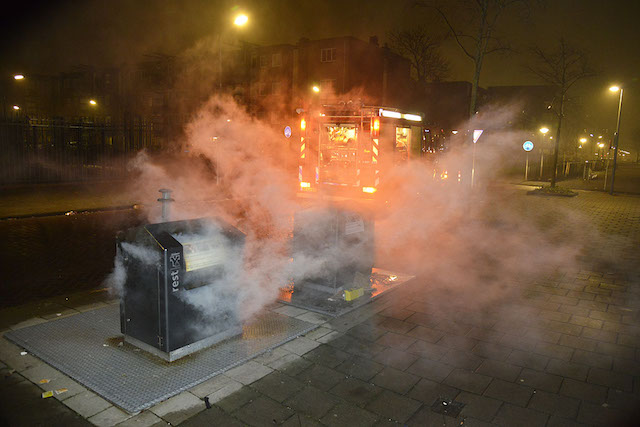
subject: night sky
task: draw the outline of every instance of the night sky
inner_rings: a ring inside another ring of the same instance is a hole
[[[376,34],[383,44],[387,33],[393,29],[422,25],[432,29],[435,34],[445,32],[442,23],[429,9],[412,6],[416,2],[408,0],[382,1],[327,0],[321,1],[280,0],[243,2],[192,0],[134,0],[44,1],[26,0],[1,14],[2,36],[0,42],[0,70],[6,75],[17,72],[49,72],[62,71],[78,64],[112,65],[138,62],[145,53],[180,54],[202,39],[235,30],[229,27],[234,11],[241,10],[250,15],[250,25],[237,35],[247,41],[259,44],[294,43],[301,37],[316,38],[350,35],[366,40]],[[523,68],[525,49],[534,44],[547,47],[561,37],[585,50],[599,75],[581,83],[574,93],[593,118],[593,126],[614,129],[618,97],[607,90],[610,84],[637,78],[640,67],[638,43],[640,39],[640,2],[619,0],[550,0],[545,2],[535,1],[529,19],[507,16],[501,33],[507,35],[514,50],[511,54],[488,56],[481,78],[481,86],[532,84],[542,83]],[[637,119],[640,114],[640,86],[636,82],[626,88],[622,120],[621,147],[625,146],[624,138],[640,138],[640,124]],[[450,39],[443,47],[443,52],[452,65],[452,79],[471,81],[472,62],[462,55]]]

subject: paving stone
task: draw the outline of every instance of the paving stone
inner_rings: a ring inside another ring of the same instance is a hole
[[[305,384],[289,376],[276,371],[275,371],[252,384],[252,387],[270,398],[278,402],[282,402],[303,388]]]
[[[535,328],[529,328],[525,334],[525,338],[529,339],[529,340],[533,345],[529,348],[533,348],[538,341],[553,344],[557,344],[562,334],[561,332],[551,330]]]
[[[617,342],[618,344],[634,348],[640,348],[640,337],[638,337],[621,333],[619,334],[618,335]]]
[[[503,345],[510,348],[523,351],[531,351],[535,345],[535,341],[517,335],[505,334],[500,340],[499,344]]]
[[[45,379],[54,380],[52,379],[60,378],[64,376],[64,374],[48,365],[44,364],[39,364],[39,365],[26,369],[20,373],[22,375],[33,383],[38,384],[40,380]]]
[[[337,427],[342,426],[364,427],[374,425],[378,418],[375,414],[360,408],[356,406],[345,403],[339,403],[322,418],[321,421],[324,425]]]
[[[304,358],[316,363],[332,368],[334,368],[352,356],[348,353],[325,344],[312,350],[304,355]]]
[[[370,383],[364,382],[355,378],[346,378],[337,384],[328,392],[358,406],[364,406],[372,400],[372,399],[384,390]]]
[[[390,332],[388,332],[380,338],[375,343],[385,346],[402,350],[407,348],[417,340],[415,338]]]
[[[587,351],[594,351],[596,347],[598,341],[590,339],[568,335],[562,334],[558,343],[563,346],[564,346]]]
[[[358,339],[348,335],[344,335],[328,343],[330,345],[352,354],[364,357],[373,357],[384,350],[385,346],[374,342]],[[388,333],[383,336],[379,339],[383,339]],[[401,337],[403,336],[399,335],[397,336]]]
[[[636,408],[640,408],[640,395],[635,393],[627,393],[620,390],[610,389],[608,391],[607,399],[606,403],[610,406],[622,409]]]
[[[364,323],[347,330],[347,334],[351,335],[356,338],[363,339],[370,341],[375,341],[387,332],[381,328],[374,324]]]
[[[384,365],[392,367],[397,369],[404,370],[412,364],[418,359],[418,356],[407,351],[403,351],[390,348],[388,348],[383,351],[374,357],[375,361]]]
[[[203,382],[188,391],[200,398],[203,398],[221,389],[225,386],[232,383],[237,383],[236,381],[222,374],[221,374]]]
[[[582,337],[588,338],[596,340],[608,342],[615,343],[617,339],[617,333],[615,332],[607,331],[585,327],[582,332]]]
[[[259,379],[267,375],[273,371],[273,369],[264,365],[258,363],[254,361],[249,361],[239,366],[231,369],[225,372],[225,375],[236,381],[246,385],[250,384]]]
[[[569,323],[581,326],[588,327],[595,329],[602,329],[603,321],[596,319],[581,316],[573,315],[570,320]]]
[[[339,401],[336,397],[326,392],[320,390],[313,387],[308,386],[292,397],[285,401],[285,403],[296,411],[309,415],[317,419],[322,417],[328,411],[336,405]]]
[[[540,390],[537,390],[534,394],[529,402],[528,407],[533,409],[563,418],[575,419],[578,413],[580,401],[572,398],[561,396],[555,393],[551,393]]]
[[[313,418],[307,415],[296,413],[283,423],[282,424],[283,427],[319,427],[323,424],[321,424]]]
[[[577,421],[552,415],[547,423],[547,427],[586,427],[588,424],[578,423]]]
[[[519,374],[522,369],[521,367],[504,362],[489,359],[483,361],[481,365],[474,371],[480,374],[513,382],[517,379]]]
[[[559,359],[569,361],[573,355],[574,349],[569,347],[554,344],[546,343],[537,343],[534,349],[535,353],[550,357]]]
[[[577,306],[565,305],[561,305],[558,311],[564,313],[575,315],[588,316],[590,312],[590,309],[579,305]]]
[[[452,366],[473,371],[481,364],[483,359],[474,354],[465,351],[454,349],[450,349],[442,358],[443,361]]]
[[[471,417],[486,421],[491,421],[494,416],[503,402],[498,400],[463,391],[456,397],[456,401],[464,403],[465,405],[461,412],[461,416],[467,417]]]
[[[442,320],[441,318],[433,315],[434,314],[417,312],[405,320],[408,322],[429,328],[433,328],[437,326]]]
[[[365,409],[377,414],[391,419],[401,423],[405,422],[422,406],[421,402],[415,400],[389,391],[383,391],[366,406]]]
[[[606,387],[601,386],[565,378],[560,389],[560,393],[566,396],[584,400],[598,404],[604,403],[607,395],[607,391]]]
[[[278,370],[292,376],[296,375],[310,366],[313,363],[303,358],[302,357],[294,354],[288,354],[277,360],[267,364],[270,368]]]
[[[501,332],[489,329],[480,328],[474,327],[466,334],[467,337],[477,339],[477,340],[492,343],[499,343],[505,334]]]
[[[156,426],[165,425],[168,424],[156,415],[149,411],[144,411],[118,424],[118,427],[139,427]]]
[[[404,308],[400,308],[393,306],[391,306],[379,312],[379,314],[383,316],[392,318],[403,321],[412,315],[416,313],[415,311],[408,309]]]
[[[244,386],[238,390],[229,394],[223,398],[211,403],[213,403],[227,413],[231,413],[244,405],[260,396],[260,393],[252,388]],[[214,393],[214,398],[217,393],[222,391]]]
[[[116,407],[112,406],[103,411],[87,419],[92,425],[99,426],[110,427],[120,423],[128,419],[132,416],[126,412]]]
[[[332,331],[323,336],[318,338],[314,338],[317,342],[321,343],[326,344],[335,339],[341,335],[341,333],[337,331]]]
[[[478,340],[466,336],[458,335],[444,335],[437,343],[437,345],[456,349],[469,351],[478,344]]]
[[[51,379],[51,381],[45,384],[37,384],[42,390],[47,391],[53,391],[65,388],[67,391],[63,393],[59,394],[54,393],[54,397],[56,400],[63,401],[71,397],[86,391],[88,390],[86,388],[70,378],[63,375],[63,376],[57,378]]]
[[[534,392],[534,389],[530,387],[497,379],[493,379],[484,392],[483,395],[524,407],[526,406]]]
[[[549,360],[549,358],[545,356],[530,353],[519,350],[514,350],[507,359],[507,362],[515,365],[529,368],[539,370],[544,370]]]
[[[324,336],[334,331],[328,328],[323,327],[319,327],[303,335],[307,338],[315,340]]]
[[[584,365],[566,361],[555,359],[551,359],[546,367],[546,371],[553,374],[566,377],[571,378],[576,380],[585,381],[590,367]]]
[[[454,400],[460,392],[460,390],[450,386],[423,378],[414,386],[408,394],[409,397],[423,402],[429,406],[437,399],[443,399]]]
[[[583,402],[580,406],[577,421],[580,422],[591,425],[604,426],[616,426],[637,425],[637,418],[632,420],[633,424],[622,423],[620,420],[625,418],[625,412],[615,408],[609,407],[605,407],[600,404],[596,404],[588,402]]]
[[[621,345],[611,343],[603,342],[598,342],[596,346],[595,352],[601,354],[608,355],[619,358],[630,359],[635,359],[635,349]]]
[[[582,364],[587,365],[593,367],[604,369],[612,369],[613,360],[612,356],[604,355],[592,352],[588,352],[581,350],[575,350],[571,360],[573,362]]]
[[[371,379],[371,383],[388,390],[390,390],[400,394],[406,394],[420,379],[420,377],[407,373],[406,373],[394,368],[386,367],[374,377]]]
[[[555,393],[559,390],[562,383],[562,377],[555,375],[553,375],[531,369],[524,368],[520,374],[516,383],[533,388],[537,390],[544,390]]]
[[[242,384],[236,381],[232,380],[232,381],[224,385],[220,388],[212,392],[206,396],[211,404],[217,403],[229,397],[243,388]]]
[[[170,423],[176,425],[185,420],[193,416],[206,408],[206,407],[203,401],[194,395],[188,392],[182,392],[150,408],[150,411]]]
[[[466,370],[462,369],[454,369],[444,381],[445,384],[463,390],[478,394],[481,394],[488,386],[492,379],[489,377]]]
[[[368,381],[385,367],[381,364],[370,359],[357,356],[351,356],[351,357],[335,368],[336,370],[345,374],[346,375],[355,377],[365,381]]]
[[[404,351],[422,357],[428,358],[434,360],[440,360],[449,350],[449,348],[430,343],[422,340],[417,340]]]
[[[613,371],[623,373],[634,376],[640,377],[640,363],[638,363],[640,359],[636,360],[626,359],[614,358],[613,367]]]
[[[415,327],[416,325],[407,321],[404,321],[393,318],[383,317],[381,322],[377,325],[381,328],[394,333],[401,334],[405,334]]]
[[[563,334],[574,335],[579,336],[582,331],[582,326],[569,323],[560,322],[554,321],[548,321],[545,326],[545,329]]]
[[[409,367],[406,371],[424,378],[430,379],[439,382],[443,381],[453,370],[455,368],[450,365],[424,358],[420,358]]]
[[[325,391],[328,390],[337,384],[345,378],[344,374],[321,365],[311,365],[308,369],[304,370],[297,374],[296,378],[306,384]]]
[[[407,331],[407,335],[422,340],[432,343],[436,343],[438,341],[444,336],[444,332],[434,329],[422,326],[417,326],[408,332]]]
[[[480,342],[470,351],[478,356],[485,358],[490,359],[501,361],[505,361],[512,351],[512,349],[508,347],[494,343]]]
[[[543,427],[546,425],[549,415],[532,409],[519,407],[508,403],[502,405],[493,421],[494,425],[513,427],[513,426],[524,427]]]
[[[435,328],[441,330],[450,334],[463,336],[470,332],[473,326],[468,324],[453,320],[446,320],[439,323]]]
[[[282,423],[293,415],[293,410],[268,398],[261,396],[236,411],[234,415],[242,421],[252,426],[272,426]]]
[[[322,344],[318,342],[304,337],[298,337],[293,340],[286,343],[281,347],[285,350],[298,355],[303,355]]]
[[[588,383],[597,384],[615,389],[629,392],[633,392],[633,378],[631,375],[595,368],[591,368],[588,375],[587,380]]]
[[[254,361],[263,365],[268,365],[268,364],[277,360],[287,355],[292,354],[281,347],[277,347],[269,351],[263,353],[253,358],[253,362]]]
[[[318,325],[325,323],[326,321],[330,319],[326,316],[318,313],[312,312],[308,312],[295,317],[297,318],[297,319]]]
[[[96,394],[90,391],[85,391],[83,392],[71,397],[63,402],[64,404],[82,416],[88,418],[106,409],[111,406],[111,404]]]

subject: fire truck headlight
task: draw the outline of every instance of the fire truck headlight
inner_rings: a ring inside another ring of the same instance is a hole
[[[377,191],[377,188],[373,187],[363,187],[362,190],[365,193],[373,194],[374,193]]]

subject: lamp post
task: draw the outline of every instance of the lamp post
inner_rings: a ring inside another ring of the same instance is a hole
[[[623,99],[623,88],[616,86],[611,86],[609,89],[610,91],[615,92],[620,91],[619,102],[617,116],[617,120],[616,131],[614,135],[613,147],[614,151],[613,156],[612,179],[610,189],[610,195],[613,195],[614,188],[615,176],[617,164],[617,160],[618,146],[620,126],[621,116],[621,111]]]
[[[218,33],[219,57],[219,87],[220,93],[222,90],[222,69],[223,71],[222,62],[222,32]],[[237,27],[241,27],[245,26],[248,22],[248,16],[242,13],[237,15],[234,19],[233,24]]]
[[[544,139],[546,135],[549,131],[549,128],[545,127],[543,127],[538,130],[542,133],[542,142],[540,152],[541,153],[540,160],[540,164],[539,179],[541,182],[543,174],[544,154]]]

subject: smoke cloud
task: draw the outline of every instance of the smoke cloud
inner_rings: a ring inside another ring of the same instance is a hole
[[[476,145],[460,142],[457,148],[442,154],[436,167],[448,169],[448,180],[434,179],[434,164],[421,159],[406,163],[385,173],[386,190],[380,200],[358,203],[358,210],[375,218],[376,266],[419,276],[424,293],[440,290],[455,293],[456,303],[478,308],[522,294],[522,281],[548,276],[561,268],[573,268],[591,228],[586,220],[552,206],[537,211],[514,194],[517,190],[500,183],[501,165],[514,156],[524,135],[498,130],[511,116],[510,110],[495,110],[480,119],[487,130]],[[129,190],[149,208],[149,222],[160,222],[160,208],[155,200],[161,187],[173,189],[172,220],[206,217],[221,218],[246,234],[243,256],[229,258],[224,275],[211,279],[216,286],[204,287],[185,293],[184,298],[206,316],[233,303],[238,307],[238,318],[249,319],[277,299],[281,288],[294,280],[317,276],[323,269],[340,262],[349,263],[361,255],[359,246],[327,247],[311,256],[299,257],[292,263],[291,246],[294,214],[312,206],[316,212],[328,212],[336,206],[328,199],[320,197],[312,201],[296,198],[297,180],[294,153],[280,135],[280,129],[252,117],[230,97],[214,97],[208,101],[187,126],[181,152],[170,159],[157,159],[143,153],[131,165],[138,173]],[[117,259],[110,282],[116,290],[124,277]],[[213,232],[196,238],[215,241],[224,248],[227,244]],[[470,164],[475,164],[474,187],[469,186],[467,170]],[[324,226],[322,218],[317,219],[318,234]],[[465,127],[471,129],[481,125],[472,123]]]

